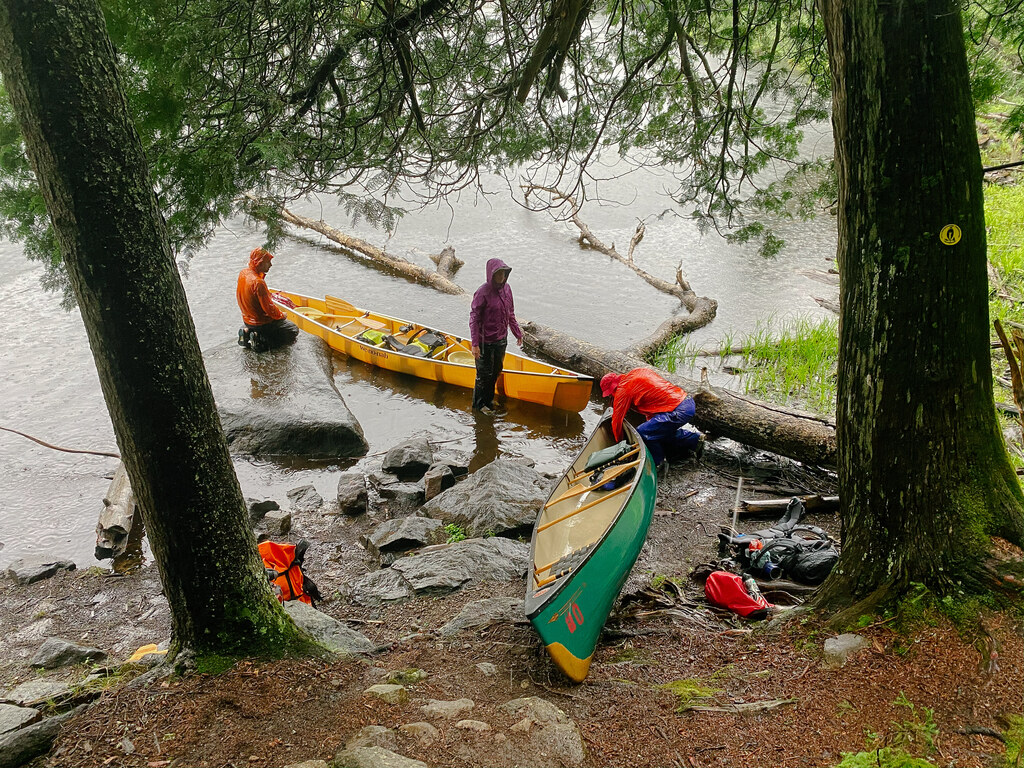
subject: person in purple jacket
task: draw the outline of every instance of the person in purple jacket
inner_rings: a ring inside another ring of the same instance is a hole
[[[486,414],[493,414],[495,386],[502,369],[507,343],[507,336],[510,328],[520,348],[523,342],[523,334],[515,316],[512,290],[506,283],[511,269],[499,257],[487,260],[486,268],[487,280],[475,293],[471,304],[470,317],[471,347],[476,363],[476,377],[472,407]]]

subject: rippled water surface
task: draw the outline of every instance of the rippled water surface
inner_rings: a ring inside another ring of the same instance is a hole
[[[620,348],[651,333],[678,303],[648,286],[623,266],[576,245],[576,228],[523,209],[503,196],[463,195],[457,202],[408,214],[390,238],[366,225],[350,227],[332,201],[310,201],[293,207],[297,212],[321,219],[423,265],[449,243],[466,263],[456,279],[470,294],[483,281],[485,260],[498,255],[514,268],[510,278],[519,318],[535,320],[597,344]],[[701,236],[691,221],[675,216],[656,217],[673,204],[664,194],[668,180],[646,171],[616,181],[601,193],[622,203],[587,206],[582,215],[598,237],[624,251],[638,219],[647,219],[647,234],[637,253],[637,263],[650,273],[672,281],[678,263],[697,294],[718,300],[717,320],[694,336],[711,347],[724,336],[751,330],[759,318],[826,314],[811,298],[835,292],[805,273],[826,268],[835,251],[834,219],[783,225],[787,246],[775,260],[759,259],[752,247],[727,245],[718,235]],[[80,315],[60,309],[59,298],[40,289],[41,268],[25,259],[17,245],[0,241],[0,370],[4,386],[0,407],[0,423],[64,448],[117,451]],[[493,426],[476,422],[470,411],[470,391],[455,389],[439,397],[437,387],[337,357],[335,382],[366,433],[370,454],[357,466],[379,465],[381,451],[418,434],[471,454],[476,466],[500,453],[530,456],[543,471],[561,472],[604,408],[597,399],[580,415],[513,403]],[[0,430],[0,566],[30,552],[70,558],[83,567],[93,564],[94,528],[116,459],[58,452]],[[318,234],[305,240],[287,239],[277,249],[269,284],[314,296],[329,292],[360,305],[462,334],[467,334],[469,297],[449,296],[387,274],[329,248]],[[233,340],[240,321],[234,298],[235,281],[250,249],[264,241],[260,232],[238,219],[221,228],[206,248],[181,270],[202,349]],[[311,482],[326,499],[334,493],[338,466],[283,466],[267,461],[238,458],[235,464],[245,495],[286,501],[286,490]]]

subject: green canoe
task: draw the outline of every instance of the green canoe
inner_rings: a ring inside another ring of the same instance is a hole
[[[653,513],[658,483],[650,456],[633,425],[625,423],[626,439],[617,445],[612,436],[610,416],[603,419],[547,499],[535,523],[531,544],[532,566],[527,575],[525,611],[557,666],[570,678],[578,683],[586,677],[597,640],[614,602],[644,543]]]

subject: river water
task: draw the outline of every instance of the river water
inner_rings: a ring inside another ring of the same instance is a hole
[[[510,278],[518,315],[604,346],[622,347],[651,333],[679,304],[604,255],[578,248],[576,227],[515,205],[497,182],[494,195],[463,194],[459,199],[408,214],[390,237],[366,224],[350,225],[332,200],[310,200],[291,207],[421,264],[449,243],[466,263],[456,279],[470,294],[483,281],[485,260],[498,255],[513,268]],[[673,215],[656,216],[674,206],[664,191],[672,186],[668,176],[645,169],[602,185],[602,196],[619,202],[588,203],[581,215],[600,239],[624,252],[639,218],[647,220],[647,233],[635,259],[648,272],[672,281],[678,262],[696,293],[718,300],[717,319],[695,334],[695,340],[713,348],[718,340],[750,331],[760,319],[827,315],[811,298],[836,292],[806,274],[826,269],[835,252],[835,221],[830,217],[779,225],[788,246],[773,260],[760,259],[753,246],[731,246],[715,233],[702,236],[692,220]],[[529,456],[541,471],[561,472],[605,408],[597,396],[579,416],[516,403],[490,427],[473,419],[469,391],[459,390],[437,402],[437,388],[337,357],[335,383],[364,430],[371,455],[357,462],[314,466],[238,457],[234,464],[247,497],[273,498],[286,507],[286,490],[311,482],[325,499],[333,497],[339,468],[379,466],[382,451],[420,434],[472,455],[475,467],[501,454]],[[18,245],[0,241],[0,371],[3,383],[0,424],[62,447],[118,452],[80,314],[61,310],[59,297],[40,288],[41,267],[25,258]],[[116,459],[55,451],[0,430],[0,568],[19,556],[37,554],[72,559],[81,567],[92,565],[96,522]],[[363,306],[463,335],[468,332],[468,297],[448,296],[385,273],[333,250],[321,236],[310,232],[308,240],[287,239],[278,246],[269,284],[309,295],[333,294]],[[234,298],[236,277],[252,248],[263,243],[262,232],[240,219],[222,225],[208,245],[180,270],[202,349],[233,341],[240,321]]]

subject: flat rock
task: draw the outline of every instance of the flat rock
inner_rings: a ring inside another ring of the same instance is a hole
[[[341,751],[335,755],[334,764],[348,768],[427,768],[427,764],[418,760],[408,758],[386,749],[379,747],[359,747]]]
[[[424,489],[421,483],[403,482],[398,482],[379,486],[378,492],[382,499],[392,500],[397,506],[411,509],[420,505],[424,498]]]
[[[428,678],[428,674],[425,670],[418,668],[407,668],[403,669],[389,671],[386,675],[386,682],[391,684],[404,685],[414,685]]]
[[[492,730],[491,726],[485,722],[477,720],[466,719],[455,722],[455,727],[464,730],[479,732],[484,732]]]
[[[99,649],[75,644],[61,638],[51,637],[46,639],[37,651],[30,662],[30,666],[50,669],[86,661],[98,660],[106,657],[106,653]]]
[[[365,689],[364,693],[373,696],[391,704],[403,704],[409,701],[409,694],[407,689],[403,685],[387,684],[376,684]]]
[[[396,733],[392,729],[378,725],[367,725],[345,742],[345,749],[376,746],[393,751],[398,748],[398,741]]]
[[[857,651],[870,646],[870,641],[859,635],[852,633],[846,633],[827,639],[824,644],[823,656],[826,666],[833,668],[838,668],[845,665],[849,656]]]
[[[348,597],[359,605],[372,606],[407,599],[418,594],[443,594],[480,581],[513,581],[522,578],[525,573],[529,556],[529,546],[525,543],[503,538],[469,539],[448,545],[441,545],[395,561],[391,567],[379,570],[357,579],[348,589]]]
[[[430,745],[437,739],[439,732],[437,728],[426,722],[420,721],[401,725],[398,729],[402,734],[415,739],[422,744],[426,745]]]
[[[51,557],[41,556],[29,556],[13,560],[6,569],[6,573],[17,585],[26,585],[51,577],[61,570],[72,571],[76,569],[76,564],[68,560],[56,560]]]
[[[467,698],[461,698],[453,701],[433,700],[429,700],[421,708],[425,715],[433,717],[439,717],[449,719],[453,719],[472,710],[475,706],[475,702]]]
[[[38,701],[55,698],[70,691],[69,685],[65,682],[42,679],[36,679],[23,682],[5,694],[2,698],[7,701],[19,705],[23,705]]]
[[[255,525],[262,521],[266,514],[271,511],[280,509],[278,502],[271,500],[260,500],[247,498],[246,502],[249,512],[250,524]]]
[[[444,524],[440,521],[425,517],[411,516],[387,520],[376,527],[362,540],[368,550],[378,555],[384,552],[402,552],[443,541],[443,530]]]
[[[214,393],[223,428],[232,452],[255,455],[292,455],[325,459],[365,455],[368,446],[360,426],[334,385],[330,370],[330,353],[321,340],[303,333],[293,345],[257,354],[238,346],[233,339],[204,353],[204,359]]]
[[[290,490],[286,493],[293,510],[309,513],[318,511],[321,507],[323,503],[323,499],[312,484],[307,484]]]
[[[41,714],[37,709],[9,704],[0,704],[0,735],[6,734],[12,731],[16,730],[33,723],[41,719]]]
[[[271,537],[280,537],[285,535],[291,530],[292,522],[292,517],[290,512],[278,509],[267,512],[258,526],[259,531]]]
[[[395,562],[391,567],[404,577],[416,593],[441,593],[453,591],[468,584],[484,581],[512,581],[521,578],[525,573],[529,556],[529,544],[504,538],[488,538],[484,539],[468,539],[434,550],[403,558]]]
[[[524,603],[522,599],[507,597],[496,597],[470,602],[452,619],[440,628],[440,635],[445,638],[453,636],[459,632],[468,629],[486,626],[496,623],[527,623],[524,611]]]
[[[550,765],[580,766],[585,758],[585,751],[582,736],[576,724],[566,716],[564,712],[554,705],[539,697],[526,697],[510,701],[500,707],[501,710],[522,718],[511,730],[522,733],[529,740],[532,750],[539,754],[549,756],[553,759]]]
[[[499,458],[478,470],[467,478],[425,503],[421,509],[424,514],[462,528],[468,536],[524,531],[532,527],[541,506],[546,499],[553,481],[517,460]]]
[[[298,763],[294,763],[284,766],[284,768],[330,768],[329,764],[325,761],[320,759],[312,759]]]
[[[341,622],[298,600],[288,600],[282,606],[298,626],[306,631],[316,640],[333,652],[344,655],[351,655],[371,652],[377,647],[365,636]]]
[[[482,662],[475,665],[478,670],[486,677],[492,677],[497,674],[498,669],[493,663],[487,662]]]

